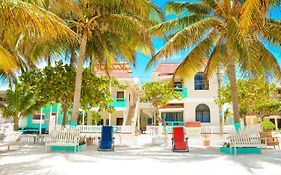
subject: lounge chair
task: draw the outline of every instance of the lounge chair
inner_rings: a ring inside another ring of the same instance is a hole
[[[114,143],[113,139],[114,141],[113,132],[113,127],[111,126],[103,126],[102,129],[101,137],[98,137],[99,140],[98,145],[98,151],[114,151]]]
[[[0,146],[2,147],[3,146],[7,146],[8,148],[9,151],[10,149],[10,147],[14,145],[20,146],[18,147],[21,148],[21,143],[22,142],[18,141],[22,133],[21,132],[13,131],[12,131],[8,133],[7,134],[4,138],[2,142],[0,142]]]
[[[273,137],[271,132],[260,132],[260,136],[262,140],[261,141],[261,142],[266,144],[266,146],[273,146],[275,149],[275,146],[278,146],[280,150],[279,142],[277,137]]]
[[[173,130],[172,147],[172,151],[175,152],[189,152],[188,142],[188,138],[184,138],[184,128],[182,127],[174,127]]]

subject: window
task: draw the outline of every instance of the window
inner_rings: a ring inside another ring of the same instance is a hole
[[[210,110],[208,106],[204,104],[201,104],[197,106],[196,109],[196,121],[204,123],[209,122],[210,122]]]
[[[205,81],[205,74],[202,72],[197,73],[194,77],[194,82],[195,90],[207,90],[209,89],[209,85],[208,81]]]
[[[174,82],[174,88],[182,88],[183,86],[182,87],[182,82]]]
[[[124,91],[117,91],[117,98],[124,98]]]
[[[32,123],[37,124],[41,123],[40,122],[41,117],[41,113],[35,113],[34,115],[33,113],[32,119]],[[42,123],[46,122],[45,121],[45,113],[43,113],[42,118]]]
[[[173,125],[171,126],[179,125],[183,125],[183,112],[166,112],[162,113],[161,117],[166,121],[167,125]]]

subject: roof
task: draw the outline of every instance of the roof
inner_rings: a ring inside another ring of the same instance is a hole
[[[159,63],[153,72],[157,72],[159,76],[160,74],[160,76],[163,75],[173,75],[180,64],[181,63],[175,62],[163,62]],[[205,65],[206,66],[208,62],[208,59],[204,59]]]
[[[109,69],[108,67],[108,73],[106,72],[105,67],[104,65],[100,65],[96,68],[95,72],[97,76],[105,75],[103,76],[107,76],[109,72],[109,76],[116,78],[132,78],[131,75],[132,70],[131,69],[129,63],[125,62],[120,62],[116,63],[113,63]]]
[[[160,75],[173,75],[175,72],[177,68],[180,64],[181,63],[169,62],[161,62],[163,63],[159,63],[155,69],[154,72],[157,72],[159,76]]]

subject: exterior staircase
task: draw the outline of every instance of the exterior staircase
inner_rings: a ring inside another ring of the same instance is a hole
[[[126,124],[127,125],[132,125],[132,121],[134,117],[136,108],[136,105],[132,105],[134,106],[130,106],[128,113]]]

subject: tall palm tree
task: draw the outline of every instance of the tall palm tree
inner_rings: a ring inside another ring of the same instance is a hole
[[[14,82],[14,88],[12,89],[7,90],[6,95],[6,103],[8,104],[4,104],[0,103],[0,109],[3,116],[7,118],[12,118],[14,122],[14,130],[17,131],[18,129],[19,122],[20,118],[25,117],[33,112],[37,110],[39,110],[43,103],[35,99],[32,93],[28,92],[29,91],[25,88],[21,87],[21,85],[16,82]]]
[[[159,21],[153,19],[155,18],[160,20],[163,17],[161,11],[149,0],[140,0],[136,1],[128,0],[108,0],[104,1],[98,0],[80,0],[76,1],[72,0],[55,0],[53,5],[51,8],[53,12],[59,14],[61,18],[65,20],[69,24],[70,28],[80,36],[79,47],[79,55],[77,63],[77,69],[73,107],[72,117],[72,121],[76,123],[80,104],[82,73],[83,65],[86,58],[90,59],[94,62],[105,64],[109,67],[112,62],[119,60],[124,60],[135,63],[135,52],[139,50],[152,55],[153,49],[152,43],[146,29],[154,25]]]
[[[167,3],[167,12],[171,12],[182,15],[178,18],[168,21],[153,27],[150,30],[151,34],[163,36],[167,34],[168,41],[164,47],[153,57],[148,65],[148,69],[154,63],[161,58],[167,58],[173,54],[188,48],[192,48],[191,52],[187,55],[176,71],[176,76],[180,75],[187,78],[204,67],[205,59],[208,58],[208,62],[205,71],[207,79],[216,71],[219,65],[225,66],[230,83],[232,95],[231,94],[233,108],[234,118],[237,128],[240,128],[240,119],[238,111],[238,100],[236,84],[236,65],[244,73],[249,73],[253,76],[257,76],[260,74],[270,75],[274,74],[276,78],[280,78],[281,73],[279,65],[276,59],[264,45],[262,39],[272,43],[281,43],[281,24],[279,20],[270,19],[265,15],[256,16],[250,25],[250,30],[245,30],[240,23],[241,19],[244,15],[243,7],[247,1],[218,0],[201,0],[195,3],[183,2],[171,2]]]
[[[48,45],[55,49],[58,43],[74,43],[78,38],[76,34],[70,29],[64,21],[54,14],[42,8],[20,0],[0,0],[0,57],[1,55],[0,63],[0,67],[1,71],[7,75],[12,75],[15,71],[19,69],[24,70],[27,68],[27,65],[34,65],[34,62],[38,60],[38,58],[42,57],[42,51],[40,56],[38,52],[32,56],[31,52],[34,48],[38,48],[38,45]],[[30,2],[33,1],[40,1],[38,0],[29,0]]]

